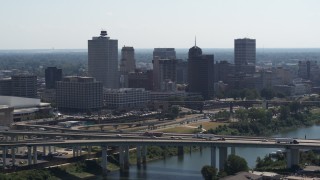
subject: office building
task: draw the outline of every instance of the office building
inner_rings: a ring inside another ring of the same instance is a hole
[[[126,109],[124,110],[134,109],[145,108],[150,100],[150,92],[142,88],[121,88],[119,89],[104,89],[103,95],[104,97],[104,103],[107,108],[112,109],[117,109],[121,110]]]
[[[145,71],[136,70],[136,72],[132,72],[128,74],[128,87],[131,88],[143,88],[147,90],[153,90],[153,70],[149,70]]]
[[[121,54],[120,71],[121,73],[126,72],[124,73],[135,72],[136,67],[135,62],[135,57],[134,48],[132,47],[128,47],[124,46],[123,48],[122,46]]]
[[[72,111],[81,111],[86,112],[84,111],[98,110],[102,108],[103,102],[103,90],[102,83],[94,80],[94,78],[90,77],[68,76],[69,77],[64,77],[62,81],[58,81],[56,84],[56,104],[59,110]]]
[[[10,107],[6,105],[0,105],[0,127],[3,126],[9,127],[13,122],[13,112],[14,108],[12,107]]]
[[[188,58],[188,91],[191,92],[196,93],[200,93],[203,97],[205,99],[209,99],[213,98],[214,94],[214,55],[203,55],[202,52],[201,48],[199,48],[196,45],[189,49]]]
[[[100,36],[91,38],[93,39],[88,41],[88,71],[89,75],[93,77],[98,81],[102,82],[103,86],[107,88],[119,88],[118,60],[118,40],[111,39],[107,35],[107,31],[101,31]]]
[[[245,38],[243,39],[235,39],[234,42],[234,62],[236,67],[236,71],[238,72],[242,72],[250,74],[254,73],[255,69],[256,59],[256,40],[254,39]]]
[[[162,90],[163,90],[162,85],[165,80],[170,80],[174,82],[176,81],[176,66],[177,62],[176,57],[176,53],[174,48],[155,48],[153,52],[153,81],[154,85],[153,89],[157,91]]]
[[[215,82],[217,82],[221,81],[225,83],[228,81],[228,77],[234,75],[235,71],[235,66],[227,61],[219,61],[215,63],[214,68],[214,73]]]
[[[45,79],[46,89],[55,89],[56,85],[56,81],[61,81],[62,79],[62,69],[59,69],[55,67],[47,67],[45,70]]]
[[[2,78],[4,79],[0,79],[0,95],[7,96],[11,96],[12,94],[12,82],[11,78]]]
[[[23,97],[33,98],[37,97],[37,76],[33,75],[28,75],[20,74],[22,75],[17,75],[11,76],[12,84],[12,96]]]
[[[177,84],[185,84],[189,81],[187,80],[188,72],[188,62],[180,59],[177,60],[176,71],[176,78],[177,78],[176,80]]]

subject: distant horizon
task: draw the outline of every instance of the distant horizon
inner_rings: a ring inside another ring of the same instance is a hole
[[[58,50],[56,51],[63,50],[80,50],[84,51],[85,49],[87,52],[87,49],[81,48],[56,48],[49,48],[45,49],[47,48],[40,49],[42,48],[26,49],[20,49],[16,48],[18,49],[0,49],[0,51],[27,51],[44,50],[53,50],[51,51]],[[287,47],[289,48],[283,47],[278,47],[280,48],[274,47],[276,48],[256,48],[257,50],[270,49],[320,49],[320,47],[312,47],[308,48],[302,47],[293,48]],[[202,49],[219,49],[224,50],[224,49],[228,50],[233,49],[235,48],[219,48],[209,47],[211,48],[204,47],[206,48],[198,46],[199,47]],[[176,50],[189,49],[193,46],[185,48],[166,47],[154,47],[157,48],[174,48]],[[137,48],[133,47],[136,50],[136,49],[141,50],[152,50],[155,48]],[[120,51],[122,47],[118,48]],[[126,46],[128,47],[132,47],[132,46]]]

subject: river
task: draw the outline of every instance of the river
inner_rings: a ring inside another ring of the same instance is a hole
[[[118,171],[112,172],[108,174],[107,179],[126,179],[130,180],[135,179],[141,179],[164,180],[180,180],[178,179],[188,180],[203,179],[200,170],[205,165],[210,165],[210,161],[211,155],[209,148],[204,148],[201,152],[199,151],[194,152],[190,153],[185,153],[183,156],[179,157],[176,156],[168,158],[147,163],[146,167],[139,168],[134,165],[130,166],[129,172],[125,173],[121,173]],[[255,168],[255,162],[258,156],[263,157],[269,153],[276,151],[277,149],[269,148],[271,149],[261,148],[236,148],[236,155],[240,156],[246,159],[250,168]],[[286,137],[301,138],[314,139],[319,139],[320,126],[314,125],[315,126],[301,128],[292,130],[275,135],[275,137]]]

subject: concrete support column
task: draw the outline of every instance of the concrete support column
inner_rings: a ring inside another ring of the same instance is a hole
[[[15,165],[16,158],[15,157],[15,147],[11,147],[11,155],[12,161],[12,165]]]
[[[211,166],[215,168],[216,168],[216,148],[217,147],[213,146],[211,148]]]
[[[52,153],[51,148],[51,146],[49,146],[48,149],[49,153]]]
[[[75,147],[76,151],[76,155],[78,158],[79,154],[79,146],[77,146]]]
[[[88,146],[88,158],[91,158],[92,146]]]
[[[219,147],[219,169],[220,171],[224,169],[224,166],[227,159],[228,153],[227,149],[229,148],[225,147]]]
[[[147,160],[147,147],[148,146],[144,145],[142,147],[142,163],[145,164],[146,164]]]
[[[119,163],[120,169],[123,169],[124,167],[124,151],[123,153],[124,149],[123,146],[119,146]]]
[[[103,173],[106,174],[107,172],[107,146],[104,145],[101,147],[102,151],[102,156],[101,165]]]
[[[178,156],[183,156],[184,152],[183,146],[178,146]]]
[[[53,151],[56,152],[56,148],[57,147],[53,146]]]
[[[140,166],[141,162],[141,146],[138,145],[136,148],[137,154],[137,165]]]
[[[75,153],[76,150],[76,147],[74,146],[72,147],[73,155],[73,159],[76,155],[76,151]]]
[[[77,147],[79,148],[79,151],[81,157],[82,155],[82,146]]]
[[[287,149],[286,151],[287,167],[288,168],[292,168],[293,165],[297,165],[299,164],[300,156],[299,149]]]
[[[31,146],[29,146],[27,147],[28,151],[28,165],[31,165],[32,163],[32,161],[31,156],[32,158],[31,153]]]
[[[33,164],[37,164],[37,146],[33,146]]]
[[[231,154],[233,155],[237,154],[236,153],[235,147],[231,147]]]
[[[124,168],[127,169],[129,168],[129,146],[125,146],[125,150],[124,161]]]
[[[46,156],[46,146],[44,144],[43,149],[43,156]]]
[[[4,169],[6,165],[6,157],[8,148],[6,145],[4,148],[3,146],[2,153],[3,167]]]

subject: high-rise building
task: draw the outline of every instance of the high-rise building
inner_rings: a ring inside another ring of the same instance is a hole
[[[174,48],[154,48],[153,55],[153,59],[155,59],[155,57],[159,57],[159,59],[176,59],[176,52]]]
[[[221,62],[216,62],[214,66],[215,78],[215,82],[223,81],[225,84],[228,80],[228,77],[234,75],[235,69],[234,65],[232,64],[227,61],[219,61]]]
[[[166,81],[170,81],[175,82],[176,80],[176,66],[177,62],[176,57],[176,53],[174,48],[155,48],[153,52],[153,79],[154,87],[153,89],[157,91],[162,90],[163,90],[162,85]]]
[[[188,91],[190,92],[197,93],[201,93],[204,99],[209,99],[213,98],[214,94],[214,55],[203,55],[202,52],[201,48],[199,48],[196,45],[189,49],[188,58]]]
[[[12,96],[12,79],[10,78],[2,78],[4,79],[0,79],[0,95],[7,96]]]
[[[11,76],[12,84],[12,96],[24,97],[33,98],[37,97],[37,76],[33,75],[28,75],[20,74],[22,75],[17,75]]]
[[[135,61],[135,57],[134,48],[132,47],[128,47],[124,46],[123,48],[122,46],[121,55],[120,70],[121,74],[123,72],[127,73],[132,72],[134,72],[136,68]]]
[[[238,72],[242,72],[250,74],[254,73],[255,69],[256,59],[256,40],[254,39],[245,38],[243,39],[235,39],[234,42],[234,61],[237,73]]]
[[[176,67],[177,81],[178,84],[185,84],[189,81],[187,81],[188,67],[188,62],[180,59],[178,59]]]
[[[62,81],[56,82],[56,104],[59,110],[78,110],[82,111],[95,110],[102,108],[103,104],[103,90],[102,83],[94,80],[96,79],[90,77],[68,76],[69,77],[64,77]]]
[[[56,81],[61,81],[62,79],[62,69],[59,69],[55,67],[47,67],[45,70],[45,77],[46,89],[55,89],[56,85]]]
[[[100,37],[93,37],[92,40],[88,40],[88,71],[89,75],[93,77],[98,81],[102,82],[103,86],[107,88],[118,88],[119,86],[118,60],[118,40],[114,40],[107,36],[107,31],[101,31]]]

